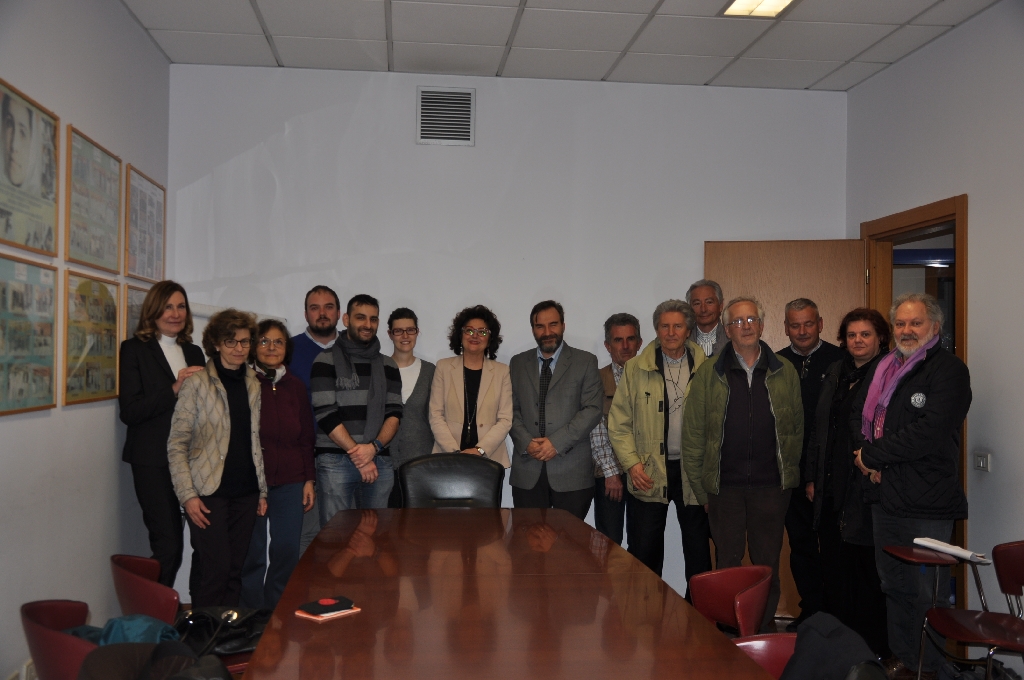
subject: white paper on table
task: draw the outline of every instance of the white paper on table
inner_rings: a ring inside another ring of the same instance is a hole
[[[926,548],[951,555],[966,561],[984,563],[988,562],[984,553],[976,553],[935,539],[924,537],[914,539],[914,544]]]

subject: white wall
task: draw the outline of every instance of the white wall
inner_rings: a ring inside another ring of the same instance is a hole
[[[127,466],[119,461],[124,435],[114,400],[0,418],[0,564],[0,673],[5,677],[28,657],[17,608],[26,600],[65,598],[88,601],[95,623],[118,614],[107,558],[116,551],[142,554],[149,549]],[[4,0],[0,5],[0,76],[61,117],[60,153],[60,253],[63,249],[66,145],[66,124],[71,124],[160,182],[166,179],[169,64],[118,0]],[[58,261],[0,246],[0,252],[64,266]],[[62,300],[57,315],[65,312]]]
[[[504,325],[500,361],[534,345],[527,316],[533,303],[551,296],[565,303],[568,343],[596,352],[605,365],[601,325],[610,313],[629,310],[642,320],[645,340],[653,339],[649,315],[660,300],[683,295],[689,283],[703,275],[703,240],[841,238],[845,232],[846,103],[844,93],[806,92],[176,65],[171,67],[169,193],[172,275],[187,286],[192,301],[220,305],[234,305],[289,318],[295,332],[302,327],[302,296],[313,284],[329,284],[345,299],[363,291],[380,298],[383,316],[399,305],[410,305],[421,317],[420,355],[431,360],[448,355],[443,336],[456,310],[479,302],[493,307]],[[477,87],[477,140],[474,148],[415,145],[415,98],[417,85]],[[677,528],[669,534],[666,579],[682,591],[681,553]]]
[[[1024,248],[1021,225],[1024,214],[1024,194],[1021,190],[1024,129],[1020,123],[1024,105],[1024,1],[1005,0],[849,92],[847,229],[850,236],[859,235],[859,223],[962,193],[969,195],[968,218],[968,363],[972,377],[973,403],[969,414],[968,449],[992,451],[992,473],[967,470],[970,510],[968,538],[972,550],[988,552],[998,543],[1024,538],[1024,503],[1020,491],[1024,476],[1024,459],[1020,452],[1024,435],[1020,391],[1024,373],[1016,359],[1024,352],[1023,322],[1016,315],[1023,290],[1020,274]],[[991,569],[985,582],[990,604],[1006,611]]]

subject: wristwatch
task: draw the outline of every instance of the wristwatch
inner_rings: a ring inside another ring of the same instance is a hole
[[[384,447],[382,443],[381,443],[379,439],[374,439],[372,443],[374,445],[375,449],[375,453],[379,453]]]
[[[478,452],[480,456],[485,456],[486,454],[485,450],[481,447],[477,446],[478,447],[475,447]]]

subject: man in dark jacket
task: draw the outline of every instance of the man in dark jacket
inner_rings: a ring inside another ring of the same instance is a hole
[[[955,520],[967,518],[968,503],[961,486],[958,467],[961,429],[972,399],[969,371],[960,359],[941,347],[940,334],[944,316],[934,296],[909,292],[896,299],[890,312],[897,348],[881,360],[864,380],[869,384],[853,402],[850,422],[856,466],[880,484],[880,503],[872,508],[876,562],[887,606],[887,624],[890,646],[903,667],[896,667],[894,677],[915,677],[918,663],[920,633],[925,613],[930,606],[934,573],[895,560],[882,551],[886,545],[911,546],[918,536],[950,541]],[[925,650],[924,669],[934,671],[942,661],[938,651],[929,645]],[[940,576],[940,583],[949,583],[948,573]],[[939,606],[946,600],[940,592]]]

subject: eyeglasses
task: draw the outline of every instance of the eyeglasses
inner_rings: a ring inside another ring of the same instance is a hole
[[[227,348],[232,349],[238,345],[244,348],[249,348],[253,341],[249,338],[238,340],[234,338],[224,339],[221,344]]]
[[[745,324],[748,325],[753,325],[761,321],[760,317],[754,316],[747,316],[749,317],[744,317],[733,319],[727,324],[735,327],[739,327]]]
[[[414,337],[419,333],[419,329],[415,327],[408,328],[394,328],[389,332],[394,336],[398,337],[405,336]]]
[[[462,330],[463,334],[473,337],[472,336],[476,335],[482,338],[486,338],[491,334],[490,330],[486,329],[476,329],[468,327],[464,327]]]
[[[283,349],[286,345],[286,340],[282,338],[274,339],[264,337],[259,340],[259,346],[263,348],[271,347],[272,346],[279,349]]]

